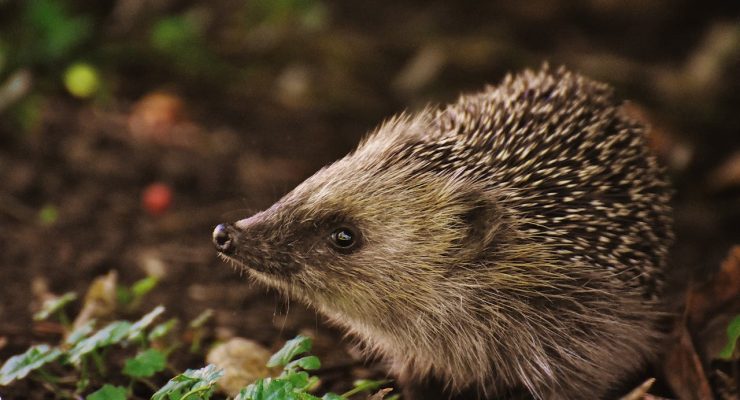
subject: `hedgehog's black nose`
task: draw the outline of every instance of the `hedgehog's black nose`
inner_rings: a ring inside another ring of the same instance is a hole
[[[218,251],[227,254],[233,253],[233,241],[230,228],[228,224],[219,224],[214,230],[212,235],[212,239],[215,246]]]

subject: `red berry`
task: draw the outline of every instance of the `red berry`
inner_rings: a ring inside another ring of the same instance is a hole
[[[157,216],[163,214],[171,205],[173,195],[172,191],[168,185],[161,183],[152,183],[144,191],[142,195],[142,204],[144,208],[150,215]]]

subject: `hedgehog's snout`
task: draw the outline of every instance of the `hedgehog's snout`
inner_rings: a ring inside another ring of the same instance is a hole
[[[238,221],[234,223],[223,223],[216,226],[212,234],[212,240],[216,250],[226,255],[234,256],[239,248],[254,245],[253,240],[249,240],[250,237],[258,236],[255,232],[255,228],[260,226],[256,222],[262,221],[256,216],[252,216]]]
[[[233,253],[235,248],[234,241],[234,227],[230,224],[220,224],[215,227],[212,235],[212,239],[215,247],[219,252],[229,255]]]

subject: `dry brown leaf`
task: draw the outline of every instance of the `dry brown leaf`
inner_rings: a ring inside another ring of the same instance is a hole
[[[398,92],[405,95],[414,94],[432,82],[441,72],[447,60],[447,55],[445,49],[436,43],[431,43],[420,48],[416,54],[401,70],[394,79],[393,84],[393,88]]]
[[[161,92],[153,92],[143,97],[133,106],[128,119],[128,125],[131,135],[138,140],[164,145],[188,147],[196,146],[201,139],[201,128],[189,119],[184,102],[179,97],[172,94]]]
[[[740,151],[733,154],[715,169],[710,175],[708,179],[708,184],[711,189],[718,191],[724,190],[735,187],[740,186]]]
[[[624,396],[619,399],[622,400],[639,400],[643,399],[647,393],[647,391],[651,388],[655,381],[655,378],[650,378]]]
[[[726,374],[719,370],[716,370],[714,374],[716,378],[715,382],[717,385],[717,389],[718,397],[722,400],[740,400],[740,393],[738,390],[738,383],[735,378]]]
[[[49,285],[48,279],[44,277],[38,276],[34,276],[31,281],[31,293],[33,297],[33,301],[31,305],[31,311],[36,312],[41,309],[41,308],[45,302],[56,298],[56,295],[50,290]]]
[[[645,394],[643,398],[643,400],[670,400],[668,399],[663,397],[657,396],[650,394]]]
[[[709,400],[714,398],[701,361],[695,349],[691,336],[686,327],[684,321],[679,321],[673,331],[672,345],[668,350],[662,364],[663,368],[663,372],[673,392],[682,400]]]
[[[706,320],[709,314],[718,309],[733,301],[738,301],[740,298],[740,245],[735,245],[730,251],[728,256],[722,263],[720,269],[710,281],[705,284],[695,288],[691,288],[687,294],[686,311],[688,318],[692,325],[697,325]]]
[[[386,389],[382,389],[374,394],[370,396],[368,396],[367,400],[383,400],[388,393],[393,390],[390,388],[384,388]]]
[[[105,318],[111,315],[115,311],[117,303],[116,295],[117,277],[117,273],[112,270],[107,274],[96,278],[89,287],[88,291],[85,296],[84,303],[80,312],[72,325],[76,328],[84,324],[91,319]]]
[[[289,66],[284,69],[277,78],[276,83],[276,98],[283,104],[292,108],[300,108],[309,104],[311,99],[311,94],[313,83],[313,77],[311,71],[307,66],[298,64]]]
[[[231,339],[224,343],[216,345],[207,355],[207,362],[216,365],[224,370],[224,375],[217,383],[220,389],[232,397],[237,395],[241,389],[259,379],[279,374],[279,369],[268,369],[266,365],[272,354],[257,342],[247,339],[237,337]]]

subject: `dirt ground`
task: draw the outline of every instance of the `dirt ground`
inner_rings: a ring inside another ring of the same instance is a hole
[[[0,112],[0,361],[54,335],[40,329],[31,319],[42,293],[84,292],[93,279],[114,269],[122,282],[130,283],[154,272],[164,276],[146,302],[165,305],[169,314],[189,321],[208,307],[215,311],[209,339],[243,335],[274,349],[301,331],[316,335],[316,354],[324,360],[326,388],[341,391],[357,376],[383,377],[378,368],[358,364],[340,333],[314,312],[253,285],[217,258],[210,239],[213,226],[262,210],[322,166],[349,152],[365,133],[396,112],[454,100],[457,95],[499,81],[507,71],[561,64],[613,85],[655,127],[654,146],[670,170],[676,186],[676,244],[673,249],[671,279],[678,295],[690,278],[701,282],[713,274],[732,245],[740,242],[740,3],[717,1],[597,1],[467,2],[328,1],[319,3],[318,22],[288,23],[277,26],[262,25],[234,37],[232,17],[238,1],[203,2],[157,1],[150,14],[207,13],[206,36],[212,53],[225,67],[178,66],[137,52],[103,65],[109,93],[104,99],[80,100],[57,88],[36,86],[40,107],[34,126],[24,128]],[[116,14],[118,7],[89,6],[106,26],[99,27],[102,37],[134,37],[137,25]],[[142,194],[151,183],[165,183],[173,192],[172,205],[156,217],[142,207]],[[40,222],[39,211],[52,206],[58,216],[53,223]],[[205,361],[194,357],[179,367],[200,367]],[[31,73],[44,74],[49,70],[30,68]],[[1,392],[9,399],[22,394]]]

